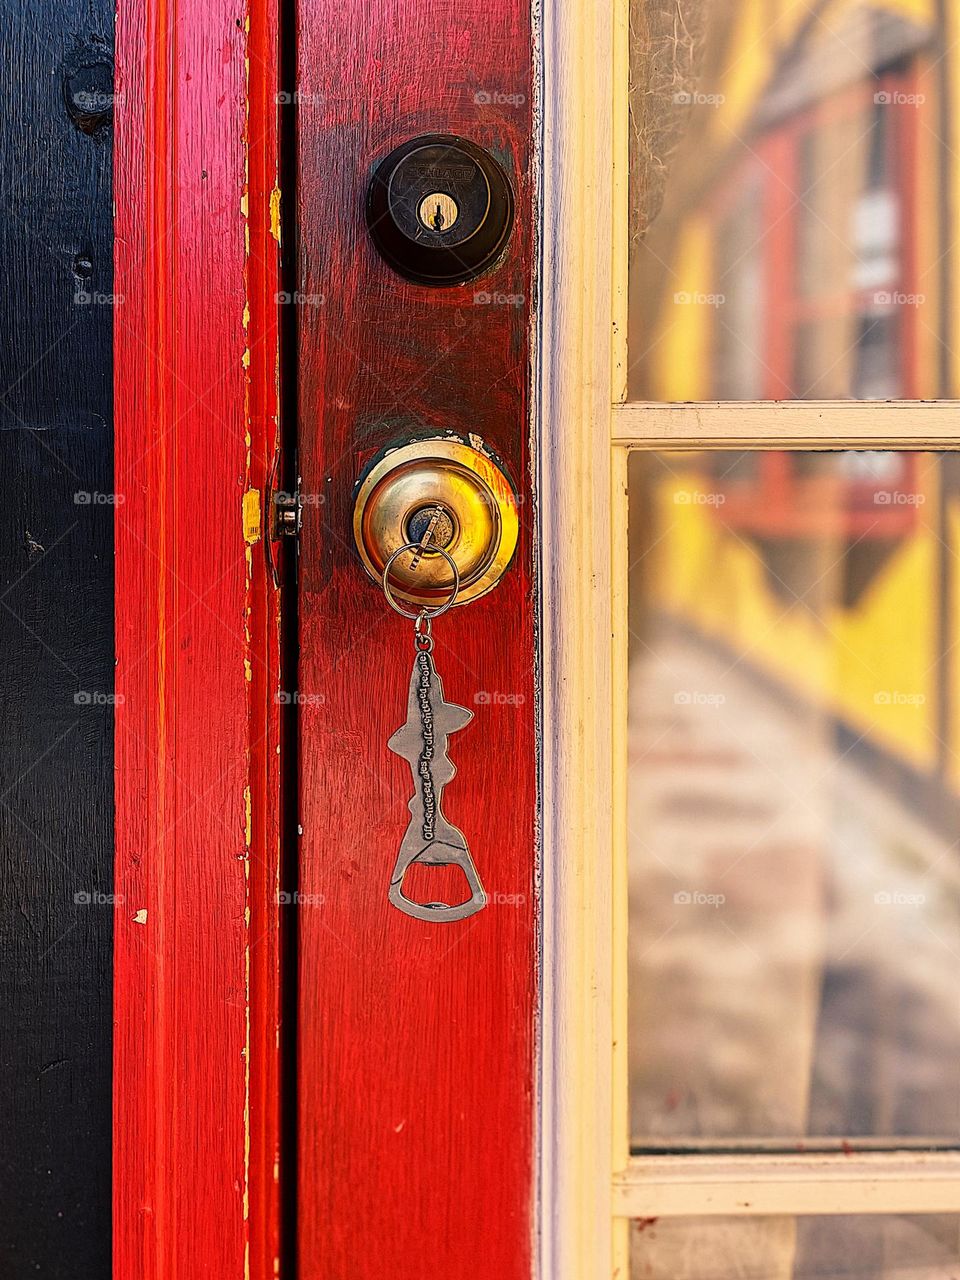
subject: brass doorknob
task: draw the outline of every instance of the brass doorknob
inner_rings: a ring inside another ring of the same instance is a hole
[[[368,573],[379,583],[390,556],[405,544],[421,542],[428,527],[431,533],[422,554],[412,552],[396,559],[389,578],[393,594],[413,607],[435,606],[449,597],[454,575],[440,548],[456,562],[460,585],[457,604],[478,598],[494,587],[510,563],[518,538],[517,504],[513,488],[499,464],[489,454],[458,439],[447,437],[413,442],[386,451],[361,478],[354,507],[354,534],[359,554]]]

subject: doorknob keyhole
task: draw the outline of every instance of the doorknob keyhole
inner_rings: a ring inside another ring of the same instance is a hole
[[[447,549],[455,536],[456,528],[453,515],[442,505],[435,503],[417,509],[411,515],[406,524],[407,537],[410,542],[420,543],[428,529],[433,526],[428,544],[423,549],[423,554],[436,554],[436,548]]]

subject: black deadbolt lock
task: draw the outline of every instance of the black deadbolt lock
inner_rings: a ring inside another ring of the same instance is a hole
[[[382,257],[403,277],[419,283],[435,285],[457,284],[479,275],[499,256],[510,234],[513,220],[513,194],[504,170],[490,154],[468,140],[450,135],[429,135],[413,139],[396,148],[377,165],[368,190],[367,219],[371,236]]]

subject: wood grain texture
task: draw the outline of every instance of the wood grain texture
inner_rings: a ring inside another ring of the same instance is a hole
[[[252,82],[276,75],[267,25],[277,17],[265,0],[237,6],[222,0],[130,0],[118,13],[118,114],[115,185],[117,290],[125,297],[116,322],[117,485],[126,498],[116,517],[116,633],[118,693],[116,803],[114,1274],[124,1280],[272,1277],[275,1242],[276,1048],[276,604],[266,583],[259,518],[276,436],[276,325],[271,316],[278,248],[270,230],[268,185],[275,183],[275,91]]]
[[[4,68],[0,138],[0,240],[4,285],[0,331],[0,939],[0,1276],[106,1280],[110,1273],[111,986],[113,859],[113,592],[112,253],[110,92],[114,12],[106,0],[24,0],[0,6],[0,55]],[[85,118],[82,132],[67,109],[99,85],[107,110]]]
[[[301,868],[299,1249],[302,1280],[529,1278],[532,1264],[536,978],[534,654],[528,433],[532,246],[530,16],[525,0],[333,5],[327,0],[306,0],[298,10],[299,61],[300,431],[305,513],[301,560]],[[444,795],[446,816],[464,832],[492,903],[466,922],[440,925],[415,921],[387,905],[388,881],[409,816],[409,766],[386,749],[387,738],[403,722],[413,652],[411,627],[391,612],[352,549],[352,489],[363,464],[386,443],[443,431],[478,432],[504,459],[522,495],[521,543],[514,564],[493,594],[438,620],[436,658],[447,698],[475,709],[477,717],[452,746],[458,774]],[[488,275],[465,285],[436,290],[404,282],[379,260],[364,231],[363,199],[371,167],[399,141],[428,132],[460,133],[495,152],[516,186],[518,219],[506,256]],[[515,301],[475,301],[478,292]]]

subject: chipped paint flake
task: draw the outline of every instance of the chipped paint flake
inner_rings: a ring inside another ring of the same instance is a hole
[[[271,192],[269,201],[270,223],[270,231],[277,244],[281,244],[281,222],[280,218],[281,200],[281,191],[279,187],[275,186]]]
[[[254,545],[260,540],[262,524],[261,495],[259,490],[251,488],[244,493],[242,511],[244,540],[249,545]]]
[[[132,917],[134,923],[145,925],[147,921],[148,912],[146,908],[141,908]]]

